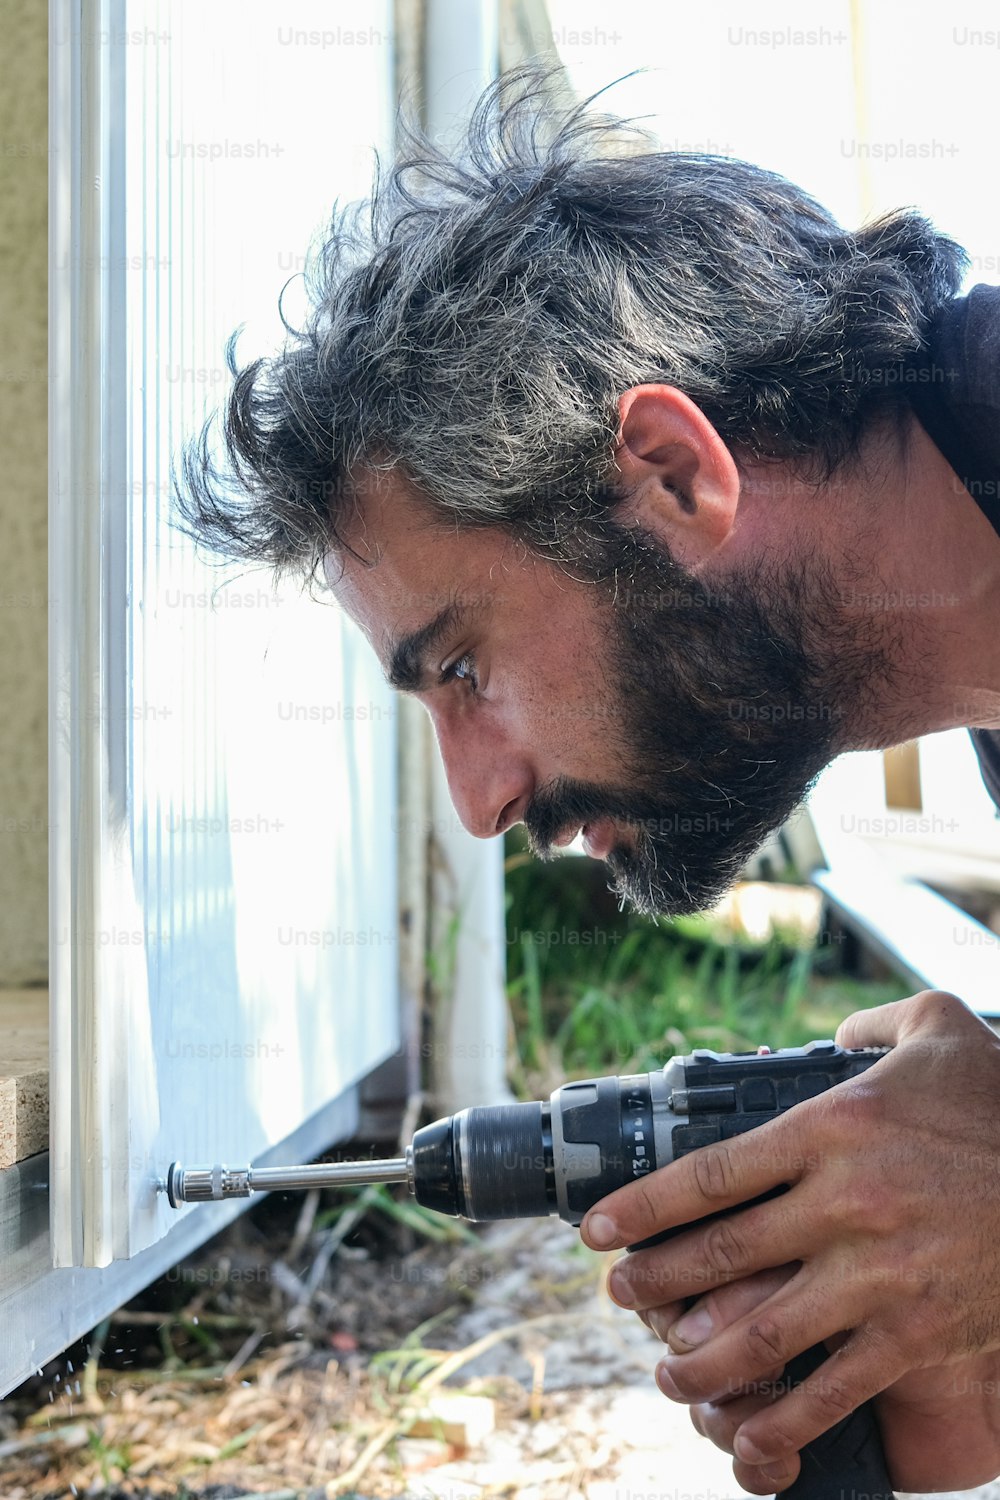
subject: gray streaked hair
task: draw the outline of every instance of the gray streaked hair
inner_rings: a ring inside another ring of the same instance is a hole
[[[309,575],[333,547],[367,473],[397,469],[451,525],[503,528],[543,555],[584,563],[618,500],[613,457],[620,392],[644,382],[675,385],[700,407],[739,460],[782,460],[814,478],[828,478],[857,448],[875,415],[906,403],[907,377],[923,358],[930,317],[960,289],[965,252],[913,209],[898,210],[850,234],[807,194],[773,172],[727,157],[661,150],[634,128],[623,152],[628,123],[591,109],[596,96],[558,110],[547,97],[547,69],[530,64],[503,75],[481,98],[460,148],[452,157],[408,127],[395,166],[376,173],[370,201],[335,210],[329,232],[306,269],[309,315],[277,355],[237,368],[234,333],[226,349],[234,385],[220,413],[221,449],[209,424],[185,452],[175,490],[182,525],[208,547],[227,556]]]

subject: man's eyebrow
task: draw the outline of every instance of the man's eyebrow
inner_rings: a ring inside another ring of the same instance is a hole
[[[465,622],[471,612],[470,608],[453,603],[444,607],[430,621],[391,644],[386,678],[391,687],[402,692],[418,692],[426,679],[426,656],[447,632]]]

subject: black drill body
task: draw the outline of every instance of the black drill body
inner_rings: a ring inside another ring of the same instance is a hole
[[[418,1202],[442,1213],[478,1220],[556,1215],[573,1225],[603,1196],[701,1147],[739,1135],[778,1117],[791,1107],[865,1071],[883,1055],[885,1049],[844,1050],[830,1041],[815,1041],[804,1047],[771,1052],[730,1054],[704,1050],[673,1059],[659,1072],[570,1082],[555,1090],[548,1101],[470,1108],[417,1130],[410,1148],[410,1186]]]
[[[659,1072],[570,1082],[555,1090],[549,1100],[470,1108],[418,1129],[404,1157],[387,1161],[318,1164],[288,1168],[170,1167],[164,1185],[171,1204],[250,1195],[256,1191],[344,1185],[348,1183],[405,1181],[419,1203],[438,1212],[480,1221],[553,1215],[577,1226],[589,1208],[609,1193],[707,1145],[735,1137],[779,1117],[790,1108],[860,1074],[879,1061],[887,1049],[846,1050],[829,1041],[817,1041],[800,1048],[733,1054],[702,1050],[674,1058]],[[802,1450],[800,1476],[782,1500],[894,1500],[873,1409],[868,1402]],[[784,1377],[792,1385],[804,1382],[829,1356],[819,1345],[788,1362]],[[691,1226],[663,1231],[634,1250],[665,1240]],[[788,1161],[789,1178],[797,1176],[803,1163]]]
[[[568,1083],[555,1091],[548,1102],[472,1108],[418,1130],[408,1156],[410,1188],[420,1203],[442,1212],[478,1221],[555,1214],[575,1225],[603,1196],[701,1147],[734,1137],[777,1118],[788,1109],[868,1070],[887,1049],[844,1050],[830,1041],[817,1041],[800,1048],[729,1055],[703,1049],[671,1060],[661,1072]],[[802,1450],[800,1475],[781,1500],[894,1500],[873,1408],[868,1402]],[[784,1375],[789,1386],[806,1382],[829,1356],[819,1345],[790,1361]],[[684,1231],[683,1225],[630,1248],[644,1248]],[[789,1160],[789,1175],[796,1175],[802,1164]]]

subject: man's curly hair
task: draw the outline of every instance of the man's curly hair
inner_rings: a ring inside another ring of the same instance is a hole
[[[451,525],[503,528],[554,560],[583,561],[615,502],[613,454],[620,392],[639,383],[675,385],[699,406],[740,460],[782,459],[818,482],[856,452],[864,429],[879,412],[906,402],[906,370],[922,360],[928,321],[959,290],[965,253],[916,211],[899,209],[850,234],[808,195],[776,174],[736,159],[664,150],[623,121],[591,109],[596,95],[567,110],[548,103],[547,70],[532,64],[504,75],[486,90],[454,156],[407,128],[395,166],[376,175],[371,200],[335,211],[328,235],[309,260],[309,316],[277,355],[237,368],[234,334],[226,350],[234,385],[220,414],[221,446],[210,422],[184,455],[174,491],[182,525],[205,545],[227,556],[309,575],[330,550],[367,474],[397,469]]]

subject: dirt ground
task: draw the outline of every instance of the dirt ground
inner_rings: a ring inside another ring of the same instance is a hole
[[[120,1500],[230,1500],[249,1495],[277,1500],[404,1497],[408,1500],[567,1500],[745,1500],[726,1457],[694,1433],[686,1413],[661,1397],[651,1377],[660,1347],[638,1320],[616,1308],[602,1291],[607,1259],[586,1251],[573,1231],[551,1220],[495,1225],[482,1232],[435,1225],[446,1238],[429,1239],[420,1221],[402,1222],[385,1192],[345,1213],[328,1211],[317,1197],[267,1199],[193,1261],[183,1264],[0,1406],[0,1492],[5,1500],[57,1500],[70,1496]],[[1000,1483],[965,1495],[1000,1500]]]

